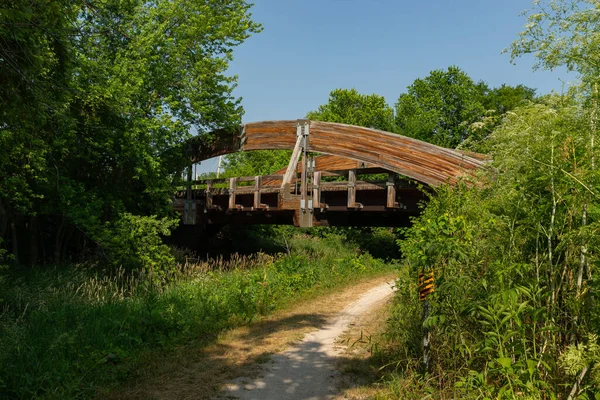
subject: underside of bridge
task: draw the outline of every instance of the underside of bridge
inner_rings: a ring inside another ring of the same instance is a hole
[[[183,224],[202,226],[209,224],[290,224],[303,227],[326,225],[355,226],[407,226],[410,222],[410,218],[419,214],[419,203],[427,198],[423,191],[446,183],[453,184],[466,177],[482,166],[485,161],[481,156],[444,148],[396,134],[350,125],[303,120],[248,123],[230,131],[221,131],[206,137],[196,137],[187,142],[186,155],[193,164],[213,157],[240,151],[265,150],[293,150],[288,167],[271,175],[197,181],[188,180],[188,187],[176,196],[174,208],[182,213]]]

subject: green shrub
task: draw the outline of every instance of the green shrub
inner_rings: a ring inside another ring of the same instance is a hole
[[[169,247],[163,243],[162,237],[170,235],[171,229],[178,225],[178,219],[163,218],[159,219],[154,216],[138,216],[127,213],[123,213],[114,223],[107,223],[99,235],[99,241],[109,260],[116,266],[122,266],[128,269],[137,269],[141,268],[163,276],[175,263],[175,259]]]
[[[300,234],[290,238],[294,251],[274,257],[260,253],[248,257],[234,256],[229,260],[217,259],[196,264],[190,263],[164,269],[165,259],[159,257],[145,262],[145,270],[111,269],[112,273],[99,272],[97,267],[80,265],[31,270],[12,274],[6,283],[4,310],[0,315],[0,398],[37,398],[60,399],[97,397],[99,392],[124,379],[136,366],[141,354],[156,349],[166,350],[190,340],[208,343],[222,330],[246,323],[294,300],[320,289],[338,287],[359,278],[391,270],[391,266],[366,254],[356,257],[353,250],[341,238],[332,236],[324,240]],[[132,221],[131,227],[119,226],[116,230],[132,240],[147,229],[156,233],[161,225],[155,221],[126,218],[122,221]],[[143,246],[135,246],[137,253],[130,255],[119,253],[134,265],[142,258]],[[155,279],[154,267],[158,268],[164,279]],[[127,248],[114,243],[117,252]],[[155,246],[157,242],[150,240],[148,245]]]
[[[574,385],[584,367],[564,361],[576,359],[577,349],[593,348],[584,339],[600,331],[600,319],[596,302],[600,223],[597,192],[599,175],[593,164],[598,157],[589,146],[588,127],[581,109],[570,106],[538,104],[520,108],[507,115],[503,123],[487,140],[494,158],[493,167],[481,172],[472,186],[439,187],[422,214],[406,232],[405,238],[399,243],[413,281],[421,271],[433,271],[435,278],[435,292],[427,297],[431,312],[426,320],[416,319],[414,311],[393,320],[390,329],[416,331],[428,327],[431,333],[432,374],[438,382],[437,390],[450,392],[456,397],[493,398],[566,398],[574,386],[579,396],[592,397],[600,388],[591,375],[582,375],[580,384]],[[400,336],[397,345],[405,348],[401,355],[419,363],[411,338]],[[401,301],[411,302],[400,290]],[[591,365],[594,357],[581,358]],[[563,360],[563,369],[556,360]]]

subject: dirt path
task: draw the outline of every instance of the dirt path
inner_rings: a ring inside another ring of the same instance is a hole
[[[273,362],[288,354],[288,363],[308,366],[312,371],[295,376],[295,381],[284,382],[285,377],[281,379],[282,385],[272,391],[274,398],[327,398],[335,388],[337,373],[332,366],[336,360],[347,360],[332,349],[334,339],[358,315],[378,308],[391,292],[391,284],[394,280],[395,272],[386,275],[360,281],[347,288],[310,299],[305,299],[286,309],[278,311],[254,323],[224,332],[211,345],[190,342],[172,354],[162,356],[152,353],[140,362],[145,366],[134,373],[126,384],[113,389],[110,393],[103,393],[97,398],[113,400],[146,400],[150,399],[173,400],[231,398],[238,395],[233,385],[237,384],[241,392],[247,392],[260,399],[267,398],[263,391],[272,387],[269,367],[279,365]],[[303,384],[326,389],[306,397],[298,397]],[[245,390],[245,386],[253,383],[256,377],[264,377],[254,384],[262,390]],[[288,390],[297,393],[296,397],[288,394]],[[295,354],[293,349],[305,349]],[[273,377],[278,377],[285,372],[279,372]],[[315,380],[325,378],[319,384]]]
[[[341,354],[341,349],[335,345],[335,339],[344,333],[356,319],[376,309],[389,298],[393,291],[392,282],[384,282],[362,294],[358,299],[350,304],[318,330],[310,333],[297,345],[283,352],[274,355],[259,378],[251,379],[241,377],[225,385],[224,390],[227,397],[251,400],[274,400],[284,398],[288,400],[313,399],[333,399],[338,392],[339,373],[336,369],[337,360]]]

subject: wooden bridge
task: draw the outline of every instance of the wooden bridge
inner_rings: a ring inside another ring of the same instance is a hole
[[[304,120],[250,122],[234,130],[215,132],[211,139],[196,136],[187,143],[186,155],[193,164],[213,157],[240,151],[265,150],[293,150],[288,167],[271,175],[195,181],[189,176],[187,189],[178,193],[173,207],[182,213],[185,225],[226,224],[292,224],[303,227],[327,225],[380,226],[407,226],[411,217],[419,214],[419,202],[425,199],[424,190],[446,183],[452,184],[481,167],[485,161],[482,156],[444,148],[400,135],[357,126]]]

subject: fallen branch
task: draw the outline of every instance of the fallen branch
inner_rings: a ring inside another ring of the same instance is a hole
[[[572,388],[567,400],[572,400],[576,399],[578,394],[581,383],[587,372],[589,368],[589,364],[584,367]]]

